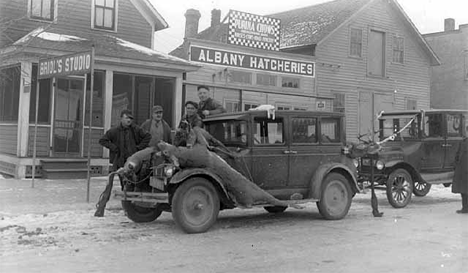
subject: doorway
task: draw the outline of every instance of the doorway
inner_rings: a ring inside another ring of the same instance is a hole
[[[84,79],[70,78],[57,78],[55,92],[55,96],[53,125],[52,156],[59,157],[79,157],[81,153],[82,138],[83,126],[82,122],[83,118],[83,106],[84,84]]]

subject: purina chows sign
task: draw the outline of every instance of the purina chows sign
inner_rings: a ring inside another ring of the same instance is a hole
[[[280,40],[280,20],[274,18],[256,15],[238,11],[232,10],[229,13],[228,36],[228,44],[252,47],[262,49],[277,51],[279,50]]]

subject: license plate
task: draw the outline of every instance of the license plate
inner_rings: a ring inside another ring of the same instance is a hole
[[[159,190],[164,191],[165,189],[165,181],[152,176],[150,179],[150,185],[155,188]]]

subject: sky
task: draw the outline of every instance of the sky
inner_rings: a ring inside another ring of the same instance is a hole
[[[199,32],[209,27],[211,19],[211,10],[216,8],[221,10],[221,20],[225,17],[230,9],[261,15],[266,15],[331,1],[329,0],[288,0],[284,1],[272,0],[170,0],[166,1],[158,0],[149,0],[166,21],[169,25],[169,28],[155,33],[155,50],[166,53],[170,52],[182,43],[185,29],[185,15],[186,10],[191,8],[199,10],[201,14],[199,25]],[[445,18],[455,18],[455,28],[458,29],[459,24],[468,24],[468,0],[397,0],[419,31],[423,34],[443,31]]]

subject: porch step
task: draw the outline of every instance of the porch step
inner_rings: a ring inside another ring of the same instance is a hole
[[[43,178],[50,179],[78,179],[87,178],[87,174],[88,170],[87,165],[87,159],[45,159],[41,161]]]

